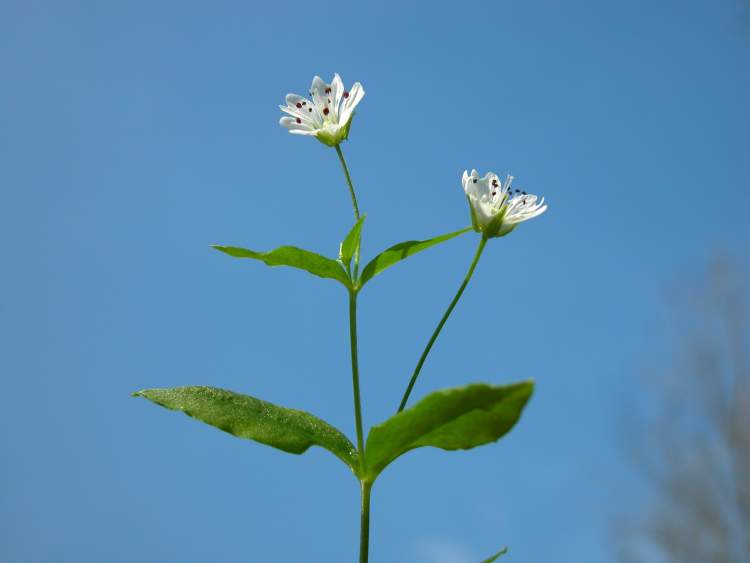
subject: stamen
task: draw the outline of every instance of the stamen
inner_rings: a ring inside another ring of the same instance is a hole
[[[312,112],[312,108],[311,107],[307,109],[309,110],[307,111]]]
[[[349,95],[350,95],[348,91],[344,91],[343,96],[345,99],[349,97]]]
[[[328,86],[325,90],[326,95],[327,94],[331,92],[331,88],[329,87]]]
[[[302,106],[303,105],[299,102],[297,102],[296,105],[297,108],[301,108]]]
[[[296,122],[299,124],[301,124],[302,120],[298,117],[297,119],[296,117]]]
[[[323,113],[324,115],[328,115],[330,111],[329,108],[325,107],[323,111]]]
[[[477,178],[473,178],[473,183],[477,183],[478,179],[477,181]]]

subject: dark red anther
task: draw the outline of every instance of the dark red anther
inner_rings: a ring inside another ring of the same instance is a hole
[[[348,91],[344,91],[343,96],[345,99],[349,97],[349,95],[350,95]]]
[[[296,102],[296,107],[299,108],[303,107],[302,106],[302,105],[299,101],[297,104]]]
[[[324,115],[328,115],[329,114],[329,110],[326,106],[326,108],[324,108],[323,113]]]
[[[331,88],[329,87],[328,86],[325,90],[326,95],[327,94],[331,92]]]
[[[301,124],[301,122],[302,122],[300,118],[296,118],[296,122],[299,124]]]

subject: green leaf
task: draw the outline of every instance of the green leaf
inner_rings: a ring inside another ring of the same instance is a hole
[[[283,246],[269,252],[258,252],[244,248],[229,246],[213,245],[213,248],[236,258],[249,258],[262,261],[269,266],[288,266],[298,268],[320,277],[333,279],[339,281],[347,287],[351,286],[350,280],[341,264],[336,261],[306,250],[291,246]]]
[[[344,265],[348,266],[360,245],[362,227],[365,218],[364,214],[354,225],[340,246],[339,259]]]
[[[389,464],[402,454],[419,447],[430,446],[448,450],[469,449],[498,440],[512,428],[519,418],[523,409],[533,392],[534,385],[531,380],[502,386],[476,384],[442,390],[429,394],[415,405],[397,414],[371,429],[366,444],[367,476],[373,479]]]
[[[217,388],[200,386],[140,390],[132,394],[147,399],[166,408],[179,411],[240,438],[250,439],[290,453],[301,454],[314,445],[325,448],[347,464],[354,473],[358,474],[358,461],[356,449],[344,434],[324,421],[304,411],[284,408],[253,397]]]
[[[418,241],[409,241],[403,242],[389,248],[378,255],[365,266],[361,276],[360,287],[372,278],[387,268],[408,257],[437,244],[441,243],[472,230],[472,228],[468,227],[455,232],[442,235],[431,239]]]
[[[492,563],[508,552],[508,548],[506,547],[505,547],[494,555],[489,558],[482,561],[481,563]]]

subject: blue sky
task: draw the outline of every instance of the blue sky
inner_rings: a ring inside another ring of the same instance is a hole
[[[433,236],[469,224],[459,176],[466,167],[514,174],[520,186],[548,198],[549,212],[505,238],[491,242],[469,288],[427,362],[414,396],[448,385],[536,378],[538,391],[519,426],[500,443],[464,453],[422,450],[406,455],[384,473],[374,489],[372,562],[471,563],[508,544],[508,561],[613,562],[612,526],[620,511],[639,506],[639,491],[616,443],[617,413],[621,398],[641,393],[636,376],[647,354],[658,353],[659,335],[654,328],[664,287],[698,269],[716,248],[747,260],[750,8],[736,1],[572,2],[394,2],[341,4],[218,2],[5,2],[0,9],[0,235],[5,244],[0,283],[0,376],[6,395],[0,415],[0,560],[18,562],[342,562],[354,560],[358,541],[358,485],[336,459],[316,448],[300,458],[237,439],[128,395],[142,387],[202,384],[224,387],[315,413],[353,436],[345,293],[339,286],[303,274],[230,259],[208,248],[213,242],[265,249],[290,243],[333,256],[351,223],[351,209],[334,151],[309,139],[292,137],[279,127],[277,106],[287,92],[305,92],[314,74],[362,82],[366,91],[345,149],[367,221],[363,238],[366,257],[400,240]],[[472,233],[405,262],[372,282],[360,299],[361,351],[365,421],[368,426],[390,416],[427,337],[463,276],[477,241]]]

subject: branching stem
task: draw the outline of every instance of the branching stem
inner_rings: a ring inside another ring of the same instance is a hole
[[[461,297],[472,276],[488,239],[482,236],[469,269],[464,279],[457,292],[441,319],[428,342],[416,366],[400,404],[397,412],[401,412],[405,407],[418,377],[426,359],[433,345],[450,315]]]

